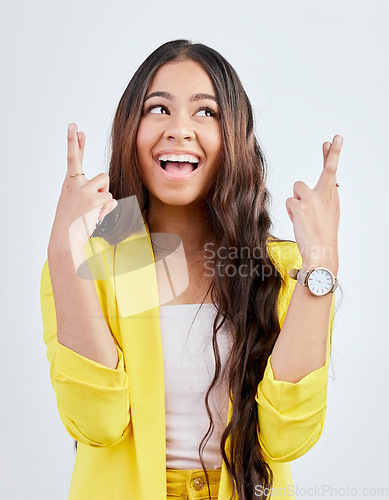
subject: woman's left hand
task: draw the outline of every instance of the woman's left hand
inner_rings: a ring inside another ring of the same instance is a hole
[[[330,269],[335,276],[337,276],[339,264],[338,251],[338,230],[340,214],[339,196],[336,178],[339,158],[343,142],[342,136],[335,135],[332,143],[326,141],[323,145],[323,155],[324,167],[315,187],[311,189],[302,181],[295,182],[293,190],[293,197],[286,199],[286,207],[294,229],[295,239],[302,257],[302,269],[308,269],[320,266]]]

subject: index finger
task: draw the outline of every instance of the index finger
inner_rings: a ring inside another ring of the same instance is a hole
[[[340,154],[343,143],[343,137],[340,135],[335,135],[327,155],[324,161],[324,165],[323,170],[314,189],[316,190],[321,189],[326,189],[334,187],[336,184],[336,176]]]
[[[77,125],[74,123],[70,123],[68,127],[67,141],[67,172],[68,176],[70,176],[78,173],[82,173],[82,163],[83,149],[81,148],[79,143]]]

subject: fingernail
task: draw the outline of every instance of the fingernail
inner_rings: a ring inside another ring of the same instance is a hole
[[[68,132],[72,132],[75,128],[75,124],[74,123],[70,123],[68,126]]]

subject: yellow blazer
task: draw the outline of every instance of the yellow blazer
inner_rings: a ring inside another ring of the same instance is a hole
[[[60,417],[68,433],[79,442],[68,500],[166,500],[166,471],[164,374],[155,261],[147,222],[140,232],[132,235],[116,247],[114,268],[114,249],[101,238],[91,238],[85,250],[103,313],[117,347],[119,361],[116,369],[109,368],[87,358],[58,343],[55,307],[47,260],[43,267],[41,281],[41,302],[45,344],[50,365],[50,379],[56,395]],[[328,371],[331,346],[329,341],[326,363],[296,383],[275,381],[269,357],[263,379],[259,384],[256,399],[260,427],[259,442],[275,476],[273,497],[295,498],[289,462],[303,455],[316,443],[322,433],[326,410]],[[296,243],[268,241],[269,253],[286,282],[279,296],[278,307],[280,322],[282,326],[295,283],[286,273],[292,267],[300,268],[301,258]],[[229,500],[233,488],[223,461],[218,500]],[[331,308],[330,330],[332,334],[334,301]],[[233,406],[229,400],[228,421],[231,416]]]

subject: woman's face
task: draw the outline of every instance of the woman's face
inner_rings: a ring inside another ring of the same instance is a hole
[[[147,92],[143,107],[143,113],[137,133],[137,154],[143,177],[143,181],[150,194],[150,204],[157,199],[166,204],[180,206],[198,203],[204,196],[214,179],[220,163],[220,156],[222,143],[219,110],[213,85],[208,75],[200,64],[190,60],[167,63],[158,70]]]

